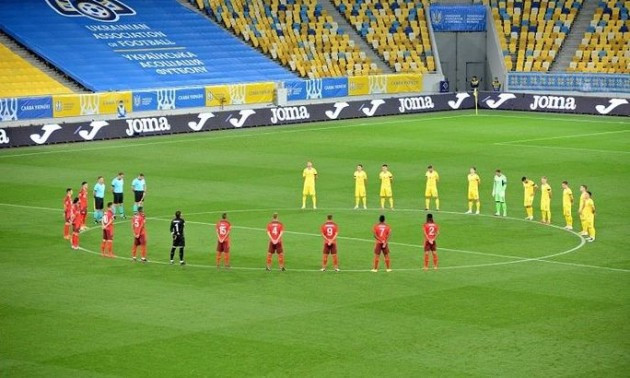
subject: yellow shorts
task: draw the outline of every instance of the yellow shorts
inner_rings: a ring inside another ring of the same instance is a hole
[[[311,185],[306,185],[308,186],[304,186],[303,191],[303,195],[316,195],[315,186]]]
[[[594,227],[594,217],[592,216],[588,216],[584,218],[584,223],[585,223],[587,227]]]
[[[540,207],[541,211],[550,211],[550,203],[542,202]]]
[[[425,191],[425,197],[438,197],[438,189],[435,187],[427,187]]]
[[[566,217],[572,216],[572,213],[571,208],[563,208],[563,216]]]
[[[524,206],[527,207],[531,207],[533,204],[533,199],[535,198],[531,197],[528,197],[530,198],[524,198]]]
[[[355,188],[355,197],[366,197],[366,188],[364,187],[359,187]]]
[[[468,194],[468,199],[471,200],[479,200],[479,192],[477,191],[469,191]]]
[[[392,188],[382,187],[380,191],[380,196],[383,197],[392,197]]]

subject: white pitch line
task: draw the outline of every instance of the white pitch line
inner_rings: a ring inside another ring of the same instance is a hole
[[[309,132],[347,128],[394,123],[420,122],[465,117],[472,116],[468,114],[458,114],[458,115],[439,117],[415,117],[412,119],[404,119],[393,121],[369,122],[355,123],[357,120],[338,120],[341,122],[347,121],[352,123],[326,127],[310,127],[306,124],[295,124],[272,126],[275,130],[264,132],[258,132],[255,128],[215,130],[208,132],[203,132],[204,136],[196,138],[190,138],[174,139],[142,143],[132,143],[130,139],[126,139],[107,141],[98,141],[95,143],[103,143],[116,141],[120,142],[124,141],[129,143],[110,145],[88,148],[45,151],[40,151],[21,154],[4,155],[0,154],[0,158],[7,158],[50,154],[86,152],[109,149],[159,145],[194,142],[208,140],[214,141],[219,140],[254,137],[283,134]],[[159,138],[164,136],[149,136],[146,138]],[[182,133],[177,135],[183,137],[190,134]],[[245,135],[240,133],[246,131],[251,131]],[[285,130],[281,128],[289,128],[291,129]],[[223,134],[217,136],[217,132]]]
[[[603,117],[601,116],[592,115],[584,114],[563,114],[564,118],[556,117],[537,117],[533,115],[522,116],[503,114],[489,114],[484,112],[481,116],[489,117],[502,118],[525,119],[541,120],[550,121],[560,121],[569,122],[586,123],[609,124],[629,124],[625,121],[615,121],[604,119],[590,119],[584,118],[588,116],[595,117]],[[549,113],[550,115],[553,113]]]
[[[630,151],[609,150],[605,150],[585,148],[568,147],[556,146],[546,146],[530,144],[501,143],[494,143],[494,145],[503,146],[521,147],[534,148],[552,149],[561,150],[568,150],[584,152],[608,153],[612,153],[614,154],[618,153],[625,154],[630,154]]]
[[[566,135],[560,136],[548,137],[525,139],[516,140],[500,142],[494,144],[506,144],[527,142],[538,141],[552,140],[563,139],[577,138],[593,136],[597,136],[614,134],[625,133],[630,132],[630,130],[619,130],[615,131],[611,131],[594,133],[584,134]]]

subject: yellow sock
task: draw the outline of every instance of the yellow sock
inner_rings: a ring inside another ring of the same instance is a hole
[[[362,200],[364,208],[367,208],[367,201],[366,197],[363,197]]]
[[[425,209],[429,209],[430,205],[430,200],[431,199],[427,198],[425,200]]]
[[[381,202],[380,200],[381,204],[381,208],[384,208],[385,202],[385,198],[383,197],[381,197]]]
[[[391,197],[389,198],[390,208],[393,208],[394,206],[394,202],[393,197]]]
[[[532,207],[528,207],[526,208],[527,216],[529,217],[533,217],[533,209]]]
[[[551,211],[547,211],[547,220],[550,224],[551,220]]]
[[[471,213],[472,211],[473,205],[473,201],[470,201],[469,199],[468,204],[468,209]]]
[[[477,201],[476,204],[476,208],[478,213],[480,210],[480,201]]]
[[[303,194],[302,201],[302,207],[305,207],[306,205],[306,198],[308,198],[304,195]]]
[[[316,208],[317,204],[317,200],[315,195],[312,196],[313,208]]]
[[[566,220],[567,226],[572,227],[573,225],[573,220],[572,215],[568,215],[567,217],[566,215]]]
[[[440,206],[440,200],[437,198],[435,199],[436,209],[439,210]]]
[[[591,238],[595,238],[596,232],[594,226],[594,225],[590,224],[588,228],[588,233]]]
[[[355,207],[358,207],[360,202],[360,197],[356,196],[358,197],[355,197]]]

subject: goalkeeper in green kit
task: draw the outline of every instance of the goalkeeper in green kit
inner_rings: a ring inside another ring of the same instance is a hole
[[[503,217],[507,216],[507,210],[505,196],[507,185],[507,179],[505,175],[504,176],[499,168],[495,172],[492,194],[495,200],[496,211],[495,216],[500,216],[502,212]]]

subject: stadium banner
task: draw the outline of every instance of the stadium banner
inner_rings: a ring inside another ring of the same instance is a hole
[[[611,74],[563,73],[531,73],[509,72],[507,78],[507,89],[510,91],[540,91],[589,92],[630,93],[630,75]]]
[[[62,124],[52,123],[21,127],[10,127],[0,128],[0,148],[123,138],[135,138],[147,136],[264,126],[268,126],[347,119],[441,111],[470,109],[474,109],[474,97],[471,92],[411,96],[395,98],[332,102],[306,105],[247,109],[122,119],[100,120]],[[535,95],[489,92],[480,92],[479,97],[479,105],[484,109],[501,109],[533,111],[630,116],[630,101],[622,98],[606,98]]]
[[[287,90],[287,101],[297,101],[306,100],[306,80],[290,80],[282,82],[284,86]]]
[[[134,111],[138,112],[141,111],[154,111],[158,110],[157,91],[133,91],[132,96],[132,104]]]
[[[387,86],[386,93],[390,94],[403,93],[408,93],[421,92],[423,84],[422,75],[416,74],[401,74],[397,75],[389,75],[387,78]]]
[[[486,31],[486,9],[484,5],[431,5],[429,9],[432,26],[435,32],[482,32]]]
[[[321,79],[322,83],[321,98],[334,98],[345,97],[349,95],[348,88],[348,77],[339,77],[337,78],[327,78]]]
[[[245,99],[244,103],[247,104],[272,103],[274,99],[276,86],[274,82],[269,82],[265,83],[257,83],[245,84]]]
[[[349,96],[357,96],[366,95],[370,94],[370,89],[369,80],[368,76],[355,76],[351,77],[348,77],[348,92]]]
[[[218,106],[222,106],[231,104],[230,91],[229,86],[225,85],[221,85],[217,86],[205,86],[205,105],[208,107]]]
[[[205,95],[205,88],[183,88],[175,90],[175,108],[179,109],[181,108],[185,108],[204,107],[206,102]]]
[[[80,95],[70,94],[72,95],[53,95],[53,116],[56,118],[70,117],[74,117],[82,115],[82,109]],[[98,106],[98,98],[96,103]]]
[[[133,111],[132,104],[132,93],[128,91],[123,91],[119,92],[106,92],[98,94],[99,110],[98,114],[122,114],[123,116],[128,112]]]
[[[0,102],[7,100],[11,100],[6,103],[7,106],[0,105],[0,119],[5,121],[2,109],[6,109],[9,115],[15,114],[15,119],[21,120],[24,119],[29,119],[52,118],[53,114],[52,105],[52,97],[48,96],[44,97],[34,97],[14,99],[2,99]],[[11,102],[17,102],[17,111],[12,111],[11,106]]]
[[[545,112],[602,115],[630,116],[630,99],[620,98],[604,98],[585,96],[579,96],[539,94],[530,94],[503,92],[480,92],[479,97],[479,107],[484,109],[499,110],[512,110],[536,112]]]

